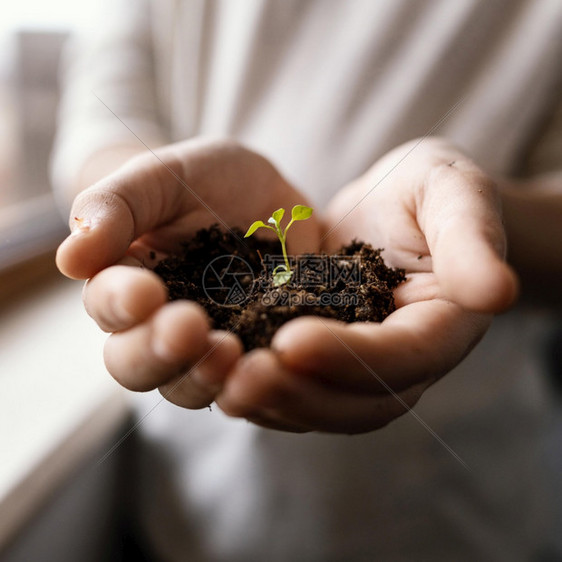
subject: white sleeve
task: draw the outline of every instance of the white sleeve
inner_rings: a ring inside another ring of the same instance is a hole
[[[539,133],[534,139],[528,155],[524,163],[523,175],[530,176],[553,172],[562,172],[562,96],[560,96],[556,107],[552,114]],[[562,90],[562,83],[559,89]]]
[[[155,93],[150,6],[149,0],[104,0],[99,3],[100,16],[90,28],[69,40],[61,61],[61,84],[62,94],[59,108],[58,127],[51,158],[51,179],[55,192],[70,189],[87,159],[99,150],[123,144],[130,145],[146,143],[151,148],[164,144],[166,140],[159,118]]]

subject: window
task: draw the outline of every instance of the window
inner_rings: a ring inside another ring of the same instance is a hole
[[[23,2],[7,4],[3,9],[0,21],[0,269],[4,269],[54,248],[67,232],[66,225],[58,211],[50,189],[48,174],[49,155],[55,130],[58,95],[58,68],[61,49],[69,35],[89,23],[95,4],[94,0],[78,2],[66,0],[28,0]]]

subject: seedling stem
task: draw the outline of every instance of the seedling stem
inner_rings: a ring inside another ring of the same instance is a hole
[[[266,225],[263,221],[255,221],[249,228],[244,237],[250,237],[254,232],[260,228],[266,228],[272,230],[276,233],[281,244],[284,261],[285,263],[275,267],[273,271],[273,280],[275,286],[280,286],[288,282],[292,277],[293,273],[291,269],[286,247],[287,232],[295,221],[306,220],[312,215],[313,209],[303,205],[295,205],[291,212],[291,219],[283,231],[281,227],[281,221],[286,210],[282,208],[276,210],[268,220]]]

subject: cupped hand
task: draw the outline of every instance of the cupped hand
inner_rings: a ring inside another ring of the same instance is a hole
[[[384,248],[383,256],[389,265],[406,269],[407,281],[394,292],[397,308],[384,322],[347,324],[316,317],[302,317],[285,324],[273,339],[272,350],[257,350],[246,355],[235,363],[216,401],[228,414],[245,417],[263,426],[290,431],[364,432],[379,428],[410,409],[428,387],[458,364],[485,333],[493,314],[507,309],[517,296],[517,278],[504,259],[506,246],[498,195],[491,179],[463,154],[445,140],[429,138],[402,145],[385,156],[362,176],[340,191],[330,204],[324,217],[323,248],[332,252],[355,238],[371,243],[376,248]]]
[[[265,219],[277,208],[306,203],[306,199],[292,187],[265,158],[229,140],[194,139],[137,156],[114,173],[81,193],[74,202],[70,216],[71,235],[59,246],[56,263],[63,274],[75,279],[88,279],[84,291],[85,308],[103,330],[112,333],[105,346],[104,355],[108,371],[126,388],[141,391],[158,388],[167,399],[181,406],[197,408],[210,404],[222,388],[225,378],[242,354],[241,342],[232,334],[210,330],[208,318],[201,307],[186,301],[167,302],[166,288],[151,269],[160,259],[173,252],[199,229],[217,223],[227,229],[237,226],[244,228],[257,219]],[[301,225],[301,235],[288,250],[293,253],[315,251],[319,248],[320,228],[317,220],[313,219]]]

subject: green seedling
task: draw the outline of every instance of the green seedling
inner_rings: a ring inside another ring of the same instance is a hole
[[[289,282],[293,275],[287,255],[286,244],[286,236],[289,229],[294,222],[308,219],[312,215],[313,209],[303,205],[295,205],[291,212],[291,219],[283,231],[281,227],[281,221],[285,213],[285,209],[281,208],[275,211],[269,219],[267,224],[259,220],[254,222],[249,228],[244,237],[249,237],[260,228],[264,228],[275,231],[281,243],[283,255],[285,263],[277,266],[273,271],[273,284],[278,287]]]

